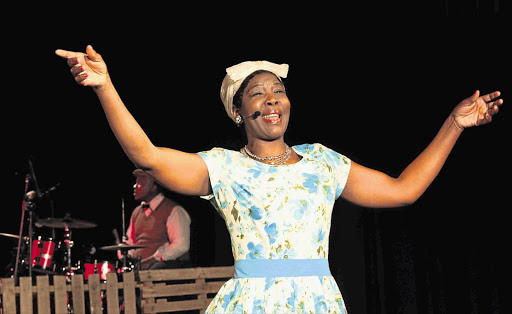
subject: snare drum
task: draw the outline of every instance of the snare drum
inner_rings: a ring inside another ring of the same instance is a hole
[[[40,236],[37,239],[33,241],[32,250],[32,267],[41,269],[46,270],[51,268],[55,247],[55,242],[53,242],[52,238],[44,238]]]
[[[95,263],[85,263],[84,266],[84,277],[87,281],[89,276],[89,275],[98,273],[99,275],[100,273],[100,280],[106,280],[107,274],[108,273],[115,273],[115,266],[111,263],[108,261],[103,261],[98,263],[95,259]]]

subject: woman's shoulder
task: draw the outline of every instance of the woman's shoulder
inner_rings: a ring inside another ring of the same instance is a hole
[[[202,154],[204,155],[206,154],[211,155],[224,155],[236,153],[239,151],[236,151],[220,147],[214,147],[210,149],[198,152],[198,154]]]
[[[340,161],[346,164],[350,162],[349,158],[324,145],[320,143],[314,143],[312,144],[302,144],[293,146],[293,149],[300,155],[301,155],[307,159],[314,160],[323,159],[327,159],[333,161]]]
[[[200,156],[206,161],[221,163],[231,162],[231,160],[237,156],[241,154],[239,153],[241,152],[219,147],[214,147],[209,150],[203,151],[196,153]]]
[[[305,144],[294,145],[293,148],[297,153],[301,153],[307,155],[319,155],[327,153],[336,153],[335,151],[331,149],[320,143],[316,143],[310,144],[307,143]]]

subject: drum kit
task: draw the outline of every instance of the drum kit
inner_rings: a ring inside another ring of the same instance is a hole
[[[58,242],[56,238],[40,236],[34,237],[31,241],[29,236],[24,236],[19,242],[17,260],[19,265],[13,269],[13,274],[15,278],[20,275],[25,275],[32,276],[32,274],[61,275],[65,275],[69,279],[75,274],[83,274],[86,281],[91,274],[100,274],[100,280],[106,280],[107,273],[120,273],[137,270],[141,261],[129,259],[127,256],[128,251],[133,249],[144,248],[144,246],[138,245],[130,245],[123,242],[112,245],[100,247],[99,250],[115,252],[120,251],[123,256],[122,260],[116,263],[109,260],[78,260],[73,262],[71,249],[74,245],[72,238],[72,229],[83,229],[97,227],[96,223],[85,220],[73,218],[67,214],[62,218],[50,218],[40,219],[35,222],[35,226],[40,227],[63,229],[64,233],[63,240]],[[15,239],[21,239],[18,235],[6,233],[0,233],[0,236]]]
[[[28,276],[32,277],[33,273],[47,275],[65,275],[69,282],[74,274],[83,274],[86,281],[91,274],[100,274],[100,279],[105,280],[107,273],[115,272],[119,274],[140,269],[140,260],[135,260],[128,258],[128,251],[146,247],[139,245],[131,245],[126,243],[127,238],[125,228],[124,198],[122,201],[122,219],[123,235],[121,243],[116,229],[113,231],[117,244],[100,247],[101,251],[121,252],[122,256],[121,261],[115,262],[87,258],[74,261],[72,257],[72,248],[75,244],[72,238],[72,230],[93,228],[98,225],[93,222],[72,217],[67,213],[61,218],[52,217],[41,219],[35,219],[36,200],[46,196],[57,188],[59,184],[43,192],[39,189],[31,160],[29,159],[30,174],[26,174],[24,196],[22,206],[19,235],[7,233],[0,233],[0,237],[4,237],[17,240],[18,244],[16,248],[15,259],[11,262],[10,275],[18,282],[19,276]],[[46,237],[42,235],[35,235],[34,226],[38,228],[51,228],[52,237]],[[55,236],[55,229],[63,229],[63,239],[58,242]],[[31,181],[35,187],[35,191],[27,191]]]

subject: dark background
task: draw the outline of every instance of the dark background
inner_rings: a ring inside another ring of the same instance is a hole
[[[98,4],[71,4],[58,8],[17,7],[4,11],[2,50],[3,131],[2,154],[6,159],[1,169],[4,192],[4,214],[0,222],[0,231],[18,235],[25,176],[31,158],[42,190],[61,184],[49,198],[37,202],[36,216],[44,218],[52,215],[63,218],[64,214],[98,223],[98,228],[73,230],[75,262],[89,244],[98,247],[113,244],[112,228],[121,232],[121,198],[125,201],[127,221],[136,203],[132,200],[133,167],[112,135],[93,91],[75,84],[64,61],[54,55],[55,48],[83,51],[88,43],[104,56],[115,85],[127,106],[155,144],[195,153],[217,146],[239,149],[242,135],[225,113],[218,92],[227,67],[246,60],[264,60],[290,64],[289,78],[285,82],[292,104],[292,117],[287,135],[288,144],[320,142],[362,164],[396,176],[427,146],[455,105],[478,89],[483,93],[501,90],[506,103],[492,124],[465,131],[436,181],[414,205],[401,209],[376,210],[357,207],[339,199],[335,206],[331,234],[330,256],[331,270],[341,289],[350,313],[504,313],[510,310],[508,282],[509,221],[506,208],[510,169],[507,161],[510,139],[508,104],[511,47],[504,1],[434,1],[411,4],[372,4],[367,2],[329,7],[319,3],[286,7],[257,3],[235,10],[203,5],[166,8],[149,4],[127,5],[106,11]],[[193,253],[197,266],[232,265],[228,234],[220,217],[208,203],[195,197],[174,196],[189,212],[193,219]],[[2,270],[8,263],[16,242],[0,236]],[[114,254],[98,251],[98,259],[114,259]],[[48,228],[36,229],[36,235],[49,235]],[[56,239],[62,240],[62,230],[57,230]]]

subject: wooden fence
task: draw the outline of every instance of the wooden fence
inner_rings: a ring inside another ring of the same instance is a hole
[[[197,310],[202,314],[206,308],[225,281],[233,276],[234,268],[230,267],[206,267],[179,269],[153,270],[123,273],[121,277],[114,273],[108,273],[106,282],[101,282],[98,274],[89,275],[88,279],[85,283],[83,275],[74,275],[69,283],[64,276],[51,276],[19,277],[19,285],[15,285],[13,278],[2,278],[0,289],[1,303],[0,313],[68,313],[71,308],[74,313],[126,313],[157,313],[178,311]]]

